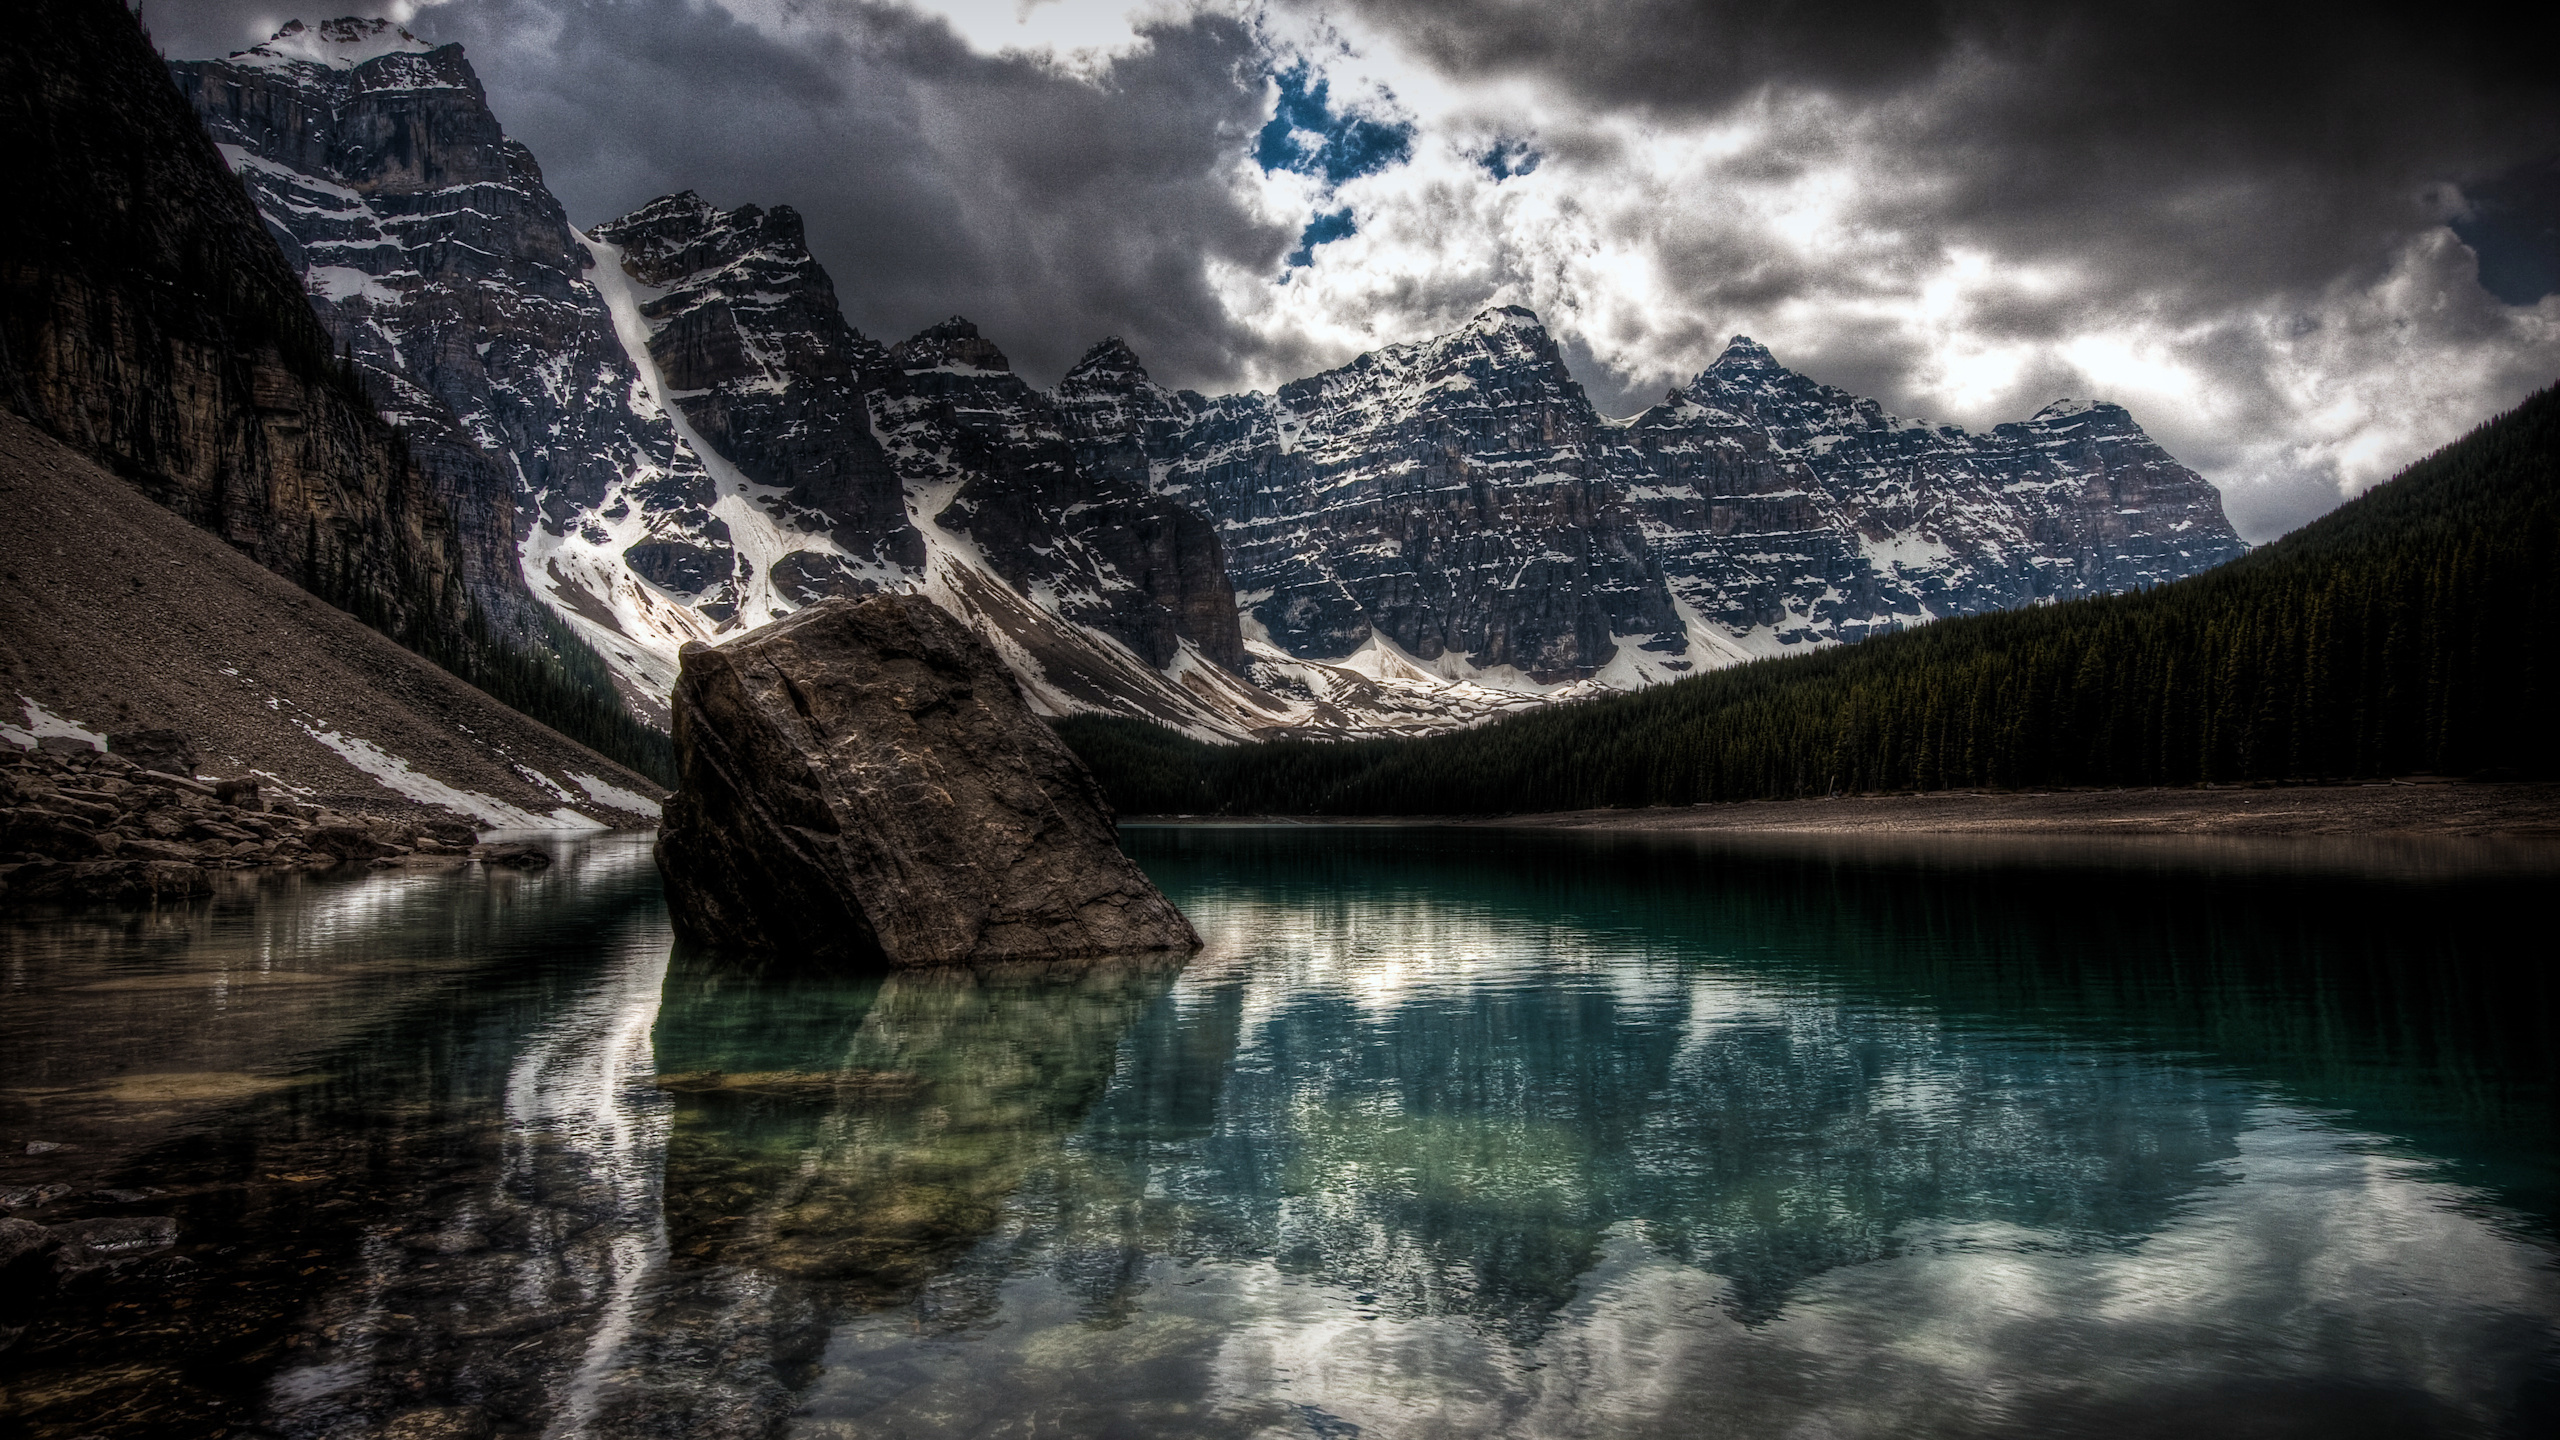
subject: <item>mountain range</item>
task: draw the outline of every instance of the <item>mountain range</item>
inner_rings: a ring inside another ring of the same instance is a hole
[[[681,645],[738,633],[826,595],[898,590],[929,594],[996,646],[1042,711],[1148,717],[1204,738],[1437,731],[1559,698],[1634,689],[1748,659],[1799,652],[1937,619],[2157,584],[2243,554],[2212,485],[2168,455],[2119,406],[2065,401],[1984,434],[1911,420],[1794,372],[1743,336],[1687,385],[1633,418],[1600,415],[1533,312],[1495,306],[1442,337],[1379,349],[1273,392],[1211,397],[1156,385],[1129,346],[1106,338],[1047,391],[1016,375],[997,344],[958,317],[887,345],[850,326],[787,204],[722,209],[686,192],[579,231],[523,146],[507,138],[460,46],[431,46],[385,20],[296,22],[252,50],[168,67],[299,277],[324,327],[454,516],[451,566],[487,623],[524,636],[561,624],[603,656],[634,712],[660,718]]]

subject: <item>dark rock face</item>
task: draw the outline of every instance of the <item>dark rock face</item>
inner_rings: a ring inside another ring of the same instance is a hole
[[[1116,637],[1156,667],[1171,664],[1185,640],[1215,663],[1241,671],[1244,652],[1224,552],[1214,524],[1187,504],[1154,493],[1144,477],[1081,463],[1059,404],[1012,374],[1007,359],[966,320],[954,317],[895,347],[875,410],[875,428],[896,442],[911,485],[950,489],[951,499],[933,518],[946,531],[966,535],[1003,580],[1061,617]]]
[[[394,634],[462,625],[468,610],[461,542],[449,510],[336,361],[334,341],[313,316],[299,283],[126,8],[116,0],[59,0],[16,13],[0,37],[0,142],[17,161],[0,223],[0,397],[66,443],[135,481],[161,503],[227,539],[258,562]]]
[[[659,293],[643,301],[651,357],[696,434],[750,481],[782,490],[758,501],[784,533],[826,534],[836,549],[792,549],[765,576],[781,606],[910,587],[921,581],[929,542],[910,517],[911,503],[940,530],[964,537],[998,578],[1052,614],[1115,638],[1158,668],[1172,663],[1186,640],[1211,661],[1240,671],[1244,652],[1219,534],[1206,515],[1154,492],[1145,474],[1080,466],[1056,402],[1014,375],[1000,348],[957,316],[887,348],[844,322],[829,277],[807,250],[799,216],[787,206],[721,211],[687,191],[595,228],[596,239],[618,248],[626,273]]]
[[[29,1221],[12,1217],[0,1219],[0,1276],[6,1276],[24,1261],[43,1253],[58,1243],[45,1227]]]
[[[2171,458],[2117,405],[2058,402],[2022,424],[2002,424],[1987,435],[1893,418],[1877,404],[1789,371],[1751,339],[1737,336],[1707,371],[1629,424],[1631,505],[1644,517],[1675,594],[1729,633],[1789,643],[1846,640],[1924,620],[2156,584],[2211,567],[2245,552],[2210,483]]]
[[[703,593],[728,580],[736,568],[734,552],[725,546],[715,549],[682,541],[654,540],[633,545],[624,551],[624,563],[634,572],[667,590],[689,594]]]
[[[1476,667],[1513,666],[1542,681],[1587,677],[1616,657],[1619,636],[1678,655],[1687,642],[1638,518],[1624,503],[1613,461],[1614,440],[1533,314],[1502,307],[1436,340],[1374,351],[1344,367],[1261,394],[1210,399],[1156,388],[1123,345],[1106,341],[1069,375],[1060,392],[1084,462],[1108,474],[1137,475],[1149,466],[1162,493],[1199,502],[1219,523],[1235,585],[1272,641],[1299,658],[1343,657],[1377,632],[1424,661],[1455,653]]]
[[[185,777],[195,776],[199,761],[197,751],[191,737],[185,732],[167,727],[108,734],[108,750],[142,769]]]
[[[1191,926],[1118,849],[1107,807],[1086,769],[1026,707],[1010,674],[988,648],[930,602],[914,596],[827,600],[721,646],[688,645],[673,705],[680,780],[657,848],[671,907],[683,932],[716,948],[906,966],[1061,959],[1197,947]]]
[[[518,543],[538,520],[552,528],[624,491],[648,515],[707,520],[711,482],[662,417],[630,401],[635,378],[605,303],[584,276],[592,261],[526,148],[505,136],[459,46],[430,47],[379,21],[330,21],[224,59],[174,62],[169,69],[246,186],[336,342],[351,355],[383,410],[399,422],[459,526],[470,589],[489,617],[520,629],[533,598],[519,575]]]
[[[789,206],[721,212],[687,191],[595,228],[596,239],[619,248],[626,273],[663,292],[640,306],[652,328],[648,347],[678,406],[699,436],[751,480],[786,492],[770,503],[781,519],[807,531],[825,530],[854,562],[912,570],[924,564],[924,543],[908,520],[902,486],[868,425],[862,378],[881,364],[882,350],[843,321],[830,279],[806,249],[801,219]]]

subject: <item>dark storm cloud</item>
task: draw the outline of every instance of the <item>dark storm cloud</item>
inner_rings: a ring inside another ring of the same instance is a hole
[[[520,74],[500,44],[484,45],[493,94],[539,101],[507,122],[541,154],[567,157],[564,197],[582,222],[611,216],[667,190],[692,187],[722,202],[796,205],[854,323],[892,340],[951,313],[966,313],[1044,384],[1102,335],[1120,333],[1169,373],[1231,374],[1239,340],[1205,281],[1205,257],[1273,268],[1290,236],[1238,211],[1224,178],[1261,118],[1262,91],[1248,34],[1222,19],[1162,30],[1092,84],[1031,59],[976,55],[939,23],[895,7],[854,5],[814,12],[807,33],[780,40],[678,0],[545,6],[562,19],[561,40],[538,74]]]
[[[2452,228],[2479,256],[2480,285],[2510,304],[2523,305],[2560,290],[2560,158],[2530,163],[2484,183],[2464,187],[2465,211],[2453,218]]]
[[[1245,214],[1228,178],[1266,118],[1261,59],[1245,26],[1216,16],[1158,29],[1090,81],[1033,58],[976,54],[939,21],[890,4],[799,5],[781,35],[688,0],[467,0],[421,10],[409,25],[430,41],[463,43],[509,133],[532,148],[575,223],[591,226],[673,190],[694,189],[718,204],[794,205],[854,324],[890,341],[956,312],[975,320],[1037,384],[1052,381],[1093,341],[1118,333],[1168,376],[1217,380],[1238,372],[1245,344],[1208,287],[1203,261],[1214,258],[1276,273],[1297,232]],[[183,27],[150,17],[168,54],[216,54],[250,43],[294,12],[223,0],[187,9]]]
[[[2501,306],[2535,302],[2560,278],[2549,158],[2560,154],[2560,89],[2545,46],[2487,7],[2195,3],[2050,4],[2043,0],[1797,4],[1747,0],[1348,0],[1348,8],[1449,76],[1527,78],[1575,95],[1588,110],[1646,113],[1672,121],[1795,114],[1764,137],[1765,166],[1825,165],[1849,132],[1882,152],[1864,163],[1905,183],[1878,186],[1849,205],[1853,224],[1903,236],[1914,261],[1963,249],[2072,276],[2072,281],[1976,307],[1964,321],[1970,341],[2061,342],[2101,315],[2136,315],[2212,378],[2217,418],[2152,413],[2153,429],[2208,472],[2237,461],[2245,442],[2288,432],[2306,402],[2282,382],[2286,350],[2338,311],[2342,294],[2386,291],[2448,219],[2479,251],[2487,294],[2452,278],[2426,322],[2432,342],[2509,348]],[[1780,314],[1788,302],[1893,290],[1909,277],[1804,264],[1773,238],[1723,233],[1664,247],[1659,257],[1674,285],[1708,314]],[[1890,401],[1909,401],[1932,341],[1903,325],[1840,319],[1778,340],[1791,363]],[[2336,503],[2336,476],[2320,462],[2234,499],[2251,534],[2270,535]],[[2512,350],[2462,415],[2396,417],[2407,437],[2445,437],[2550,378],[2550,353]],[[2051,351],[2016,382],[2020,398],[2083,383]],[[2378,323],[2364,353],[2382,356],[2393,343]]]
[[[2382,264],[2393,239],[2444,220],[2427,187],[2477,184],[2560,148],[2560,96],[2545,49],[2474,7],[2198,3],[2057,4],[2042,0],[1804,4],[1745,0],[1349,0],[1350,7],[1451,75],[1523,74],[1567,87],[1597,108],[1642,107],[1672,115],[1719,115],[1773,92],[1814,92],[1892,120],[1904,164],[1946,183],[1905,208],[1880,207],[1877,220],[1983,243],[2020,259],[2047,252],[2088,258],[2120,287],[2177,280],[2178,303],[2209,311],[2272,289],[2313,286]]]

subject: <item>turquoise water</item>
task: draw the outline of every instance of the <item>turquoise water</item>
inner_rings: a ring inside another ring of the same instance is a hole
[[[177,1240],[0,1300],[0,1427],[19,1434],[685,1434],[831,1436],[1266,1435],[2546,1434],[2560,1411],[2549,854],[2465,844],[1735,842],[1376,828],[1131,828],[1124,839],[1209,941],[1188,963],[856,978],[758,970],[672,947],[644,840],[566,844],[551,872],[268,880],[187,912],[9,921],[0,968],[0,1172],[24,1219],[170,1216]]]

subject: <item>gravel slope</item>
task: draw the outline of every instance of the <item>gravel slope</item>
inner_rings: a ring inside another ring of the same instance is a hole
[[[654,825],[662,790],[652,782],[493,700],[274,574],[13,415],[0,414],[0,728],[37,730],[26,704],[97,733],[168,726],[194,736],[204,774],[262,774],[304,800],[349,813],[416,811],[424,799],[485,825],[531,821],[577,827]]]

